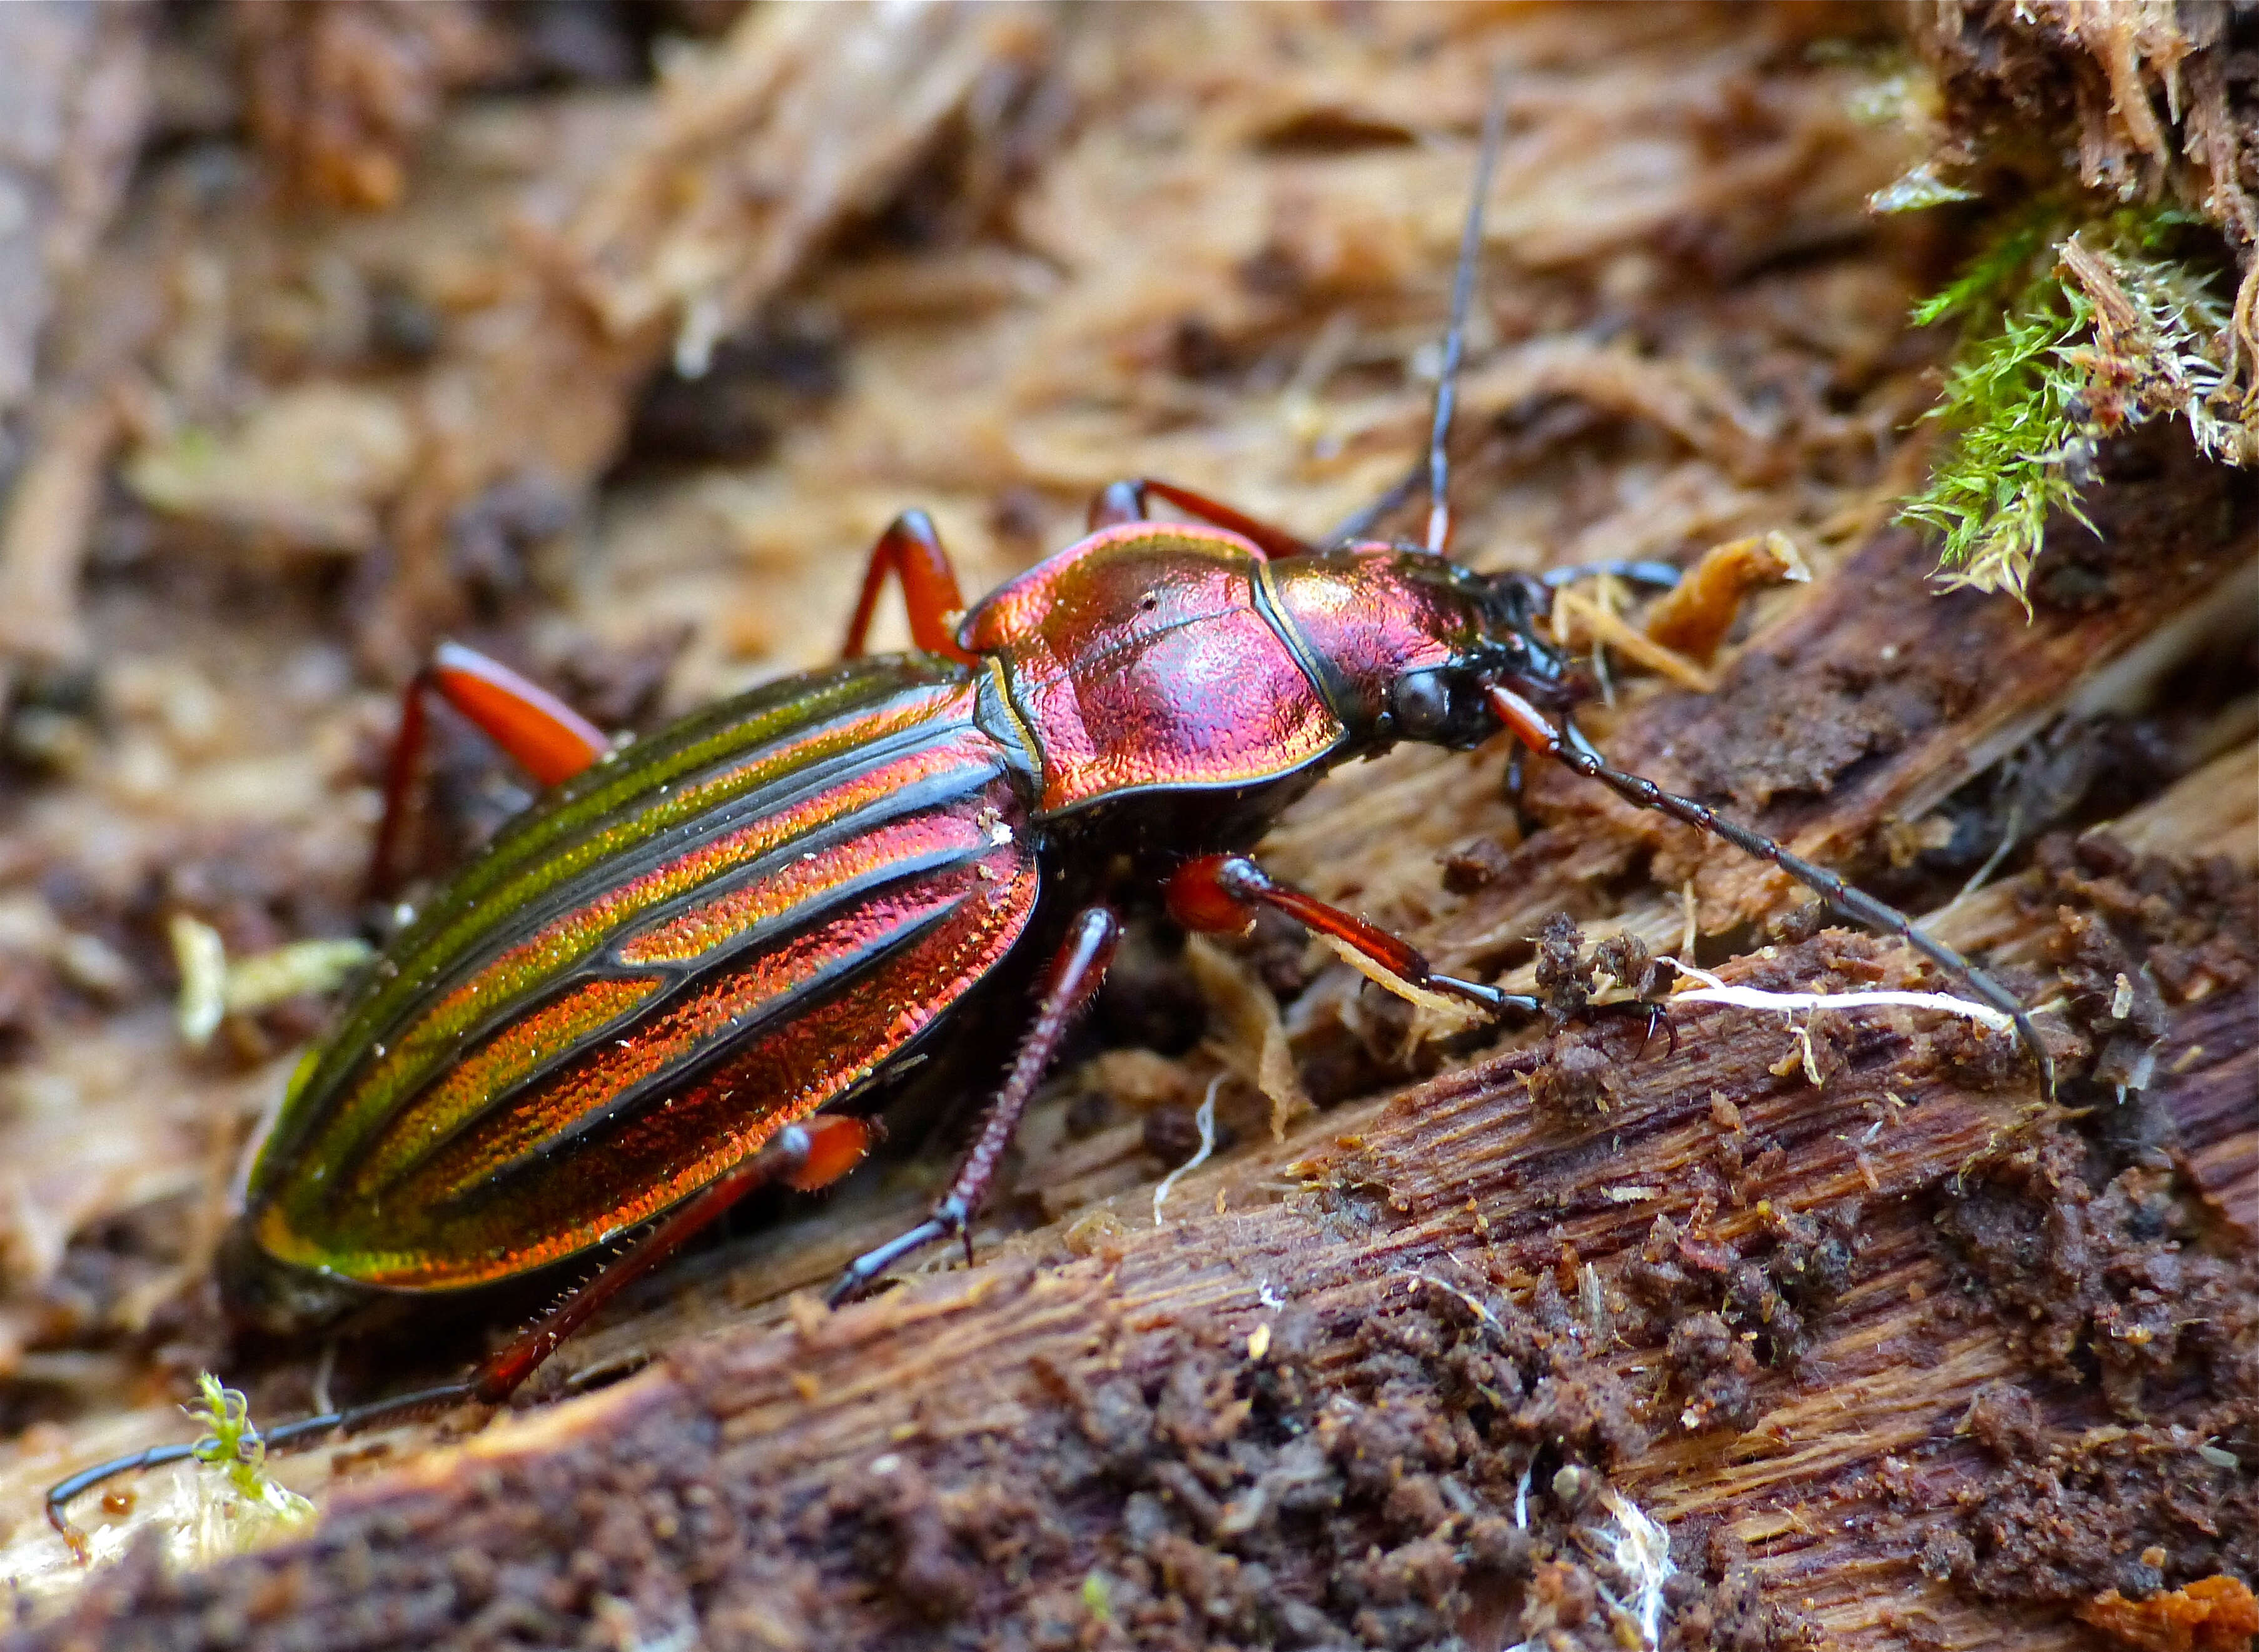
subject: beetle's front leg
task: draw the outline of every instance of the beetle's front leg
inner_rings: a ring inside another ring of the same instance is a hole
[[[2019,1037],[2040,1069],[2050,1094],[2056,1086],[2052,1057],[2020,1000],[1999,982],[1895,908],[1848,884],[1839,875],[1795,854],[1777,840],[1723,816],[1693,798],[1668,791],[1644,777],[1613,766],[1565,716],[1557,729],[1537,707],[1509,687],[1493,682],[1484,692],[1499,723],[1526,747],[1607,787],[1627,801],[1695,827],[1783,870],[1843,915],[1878,932],[1895,936],[1935,963],[1989,1004],[2010,1017]]]
[[[986,1114],[980,1131],[929,1218],[916,1227],[854,1260],[827,1292],[827,1301],[835,1306],[852,1296],[901,1259],[930,1244],[959,1235],[965,1237],[970,1262],[970,1222],[993,1183],[1026,1107],[1072,1024],[1097,992],[1119,943],[1119,915],[1105,906],[1093,906],[1079,915],[1054,960],[1036,1020],[1022,1043],[1008,1077]]]
[[[852,659],[865,653],[868,633],[887,573],[892,571],[900,581],[915,646],[923,651],[965,662],[971,658],[956,641],[955,626],[965,607],[953,566],[930,516],[923,510],[910,509],[895,517],[872,549],[856,606],[843,642],[842,659]]]
[[[1497,1015],[1510,1010],[1536,1014],[1544,1008],[1539,999],[1442,974],[1412,945],[1335,906],[1275,880],[1249,857],[1231,855],[1208,855],[1187,862],[1171,876],[1164,893],[1171,916],[1189,929],[1215,933],[1243,932],[1255,917],[1258,908],[1266,906],[1293,918],[1308,928],[1339,940],[1389,974],[1413,986],[1459,997]]]

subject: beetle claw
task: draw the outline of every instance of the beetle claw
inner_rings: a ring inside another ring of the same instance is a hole
[[[1635,999],[1590,1007],[1586,1013],[1593,1015],[1618,1015],[1644,1010],[1645,1021],[1639,1043],[1631,1058],[1635,1062],[1643,1059],[1658,1027],[1665,1032],[1667,1039],[1667,1056],[1675,1057],[1677,1050],[1676,1027],[1663,1003]]]

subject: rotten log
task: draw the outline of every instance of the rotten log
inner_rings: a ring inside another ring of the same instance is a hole
[[[937,1644],[971,1630],[989,1644],[1404,1643],[1640,1620],[1635,1571],[1599,1548],[1621,1499],[1671,1533],[1670,1623],[1850,1645],[2084,1645],[2066,1615],[1986,1605],[1988,1552],[1970,1535],[2005,1476],[2069,1454],[2145,1456],[2182,1497],[2248,1513],[2249,1475],[2195,1455],[2248,1352],[2248,1322],[2127,1371],[2111,1403],[2018,1321],[2068,1311],[2074,1343],[2138,1321],[2121,1278],[2146,1242],[2107,1225],[2098,1192],[2048,1167],[2074,1137],[2012,1051],[1953,1020],[1904,1009],[1815,1016],[1803,1043],[1778,1015],[1712,1007],[1673,1011],[1670,1040],[1576,1028],[1326,1115],[1185,1178],[1160,1207],[1144,1186],[1015,1237],[984,1236],[980,1262],[831,1314],[802,1293],[907,1202],[754,1243],[574,1350],[583,1372],[648,1357],[638,1374],[452,1442],[426,1431],[338,1449],[346,1483],[295,1468],[324,1506],[312,1535],[182,1577],[146,1547],[8,1647],[567,1642],[596,1634],[752,1646]],[[1861,702],[1841,667],[1885,626],[1910,663],[1875,694],[1930,673],[1935,722],[1866,759],[1859,781],[1759,812],[1803,839],[1869,840],[1887,812],[1957,780],[1969,747],[2076,681],[2122,680],[2109,664],[2186,651],[2208,599],[2248,578],[2255,543],[2248,501],[2192,461],[2127,487],[2103,552],[2163,595],[2019,614],[1998,602],[1858,600],[1877,568],[1915,553],[1890,531],[1749,649],[1717,701],[1657,694],[1615,729],[1619,748],[1655,752],[1690,716],[1764,721],[1752,708]],[[2250,1315],[2255,1023],[2248,951],[2259,747],[2234,730],[2229,749],[2111,830],[2161,865],[2227,861],[2153,888],[2155,932],[2191,922],[2230,944],[2178,986],[2141,1117],[2151,1155],[2191,1178],[2152,1251],[2189,1236],[2182,1291]],[[2035,986],[2094,888],[2134,860],[2095,836],[1935,920]],[[1909,983],[1918,975],[1893,947],[1832,930],[1735,959],[1728,980],[1797,991]],[[2092,1253],[2000,1274],[1984,1219],[2052,1234],[2087,1215]],[[1057,1189],[1100,1145],[1059,1139],[1023,1167],[1022,1186]],[[2069,1072],[2105,1034],[2075,1008],[2061,1043]],[[1593,816],[1574,830],[1624,854],[1643,825]],[[2108,1537],[2141,1553],[2156,1520],[2121,1506]],[[2019,670],[1963,672],[1984,629]],[[2056,1571],[2088,1589],[2092,1557],[2054,1556]],[[2248,1542],[2225,1526],[2209,1564]]]
[[[1094,483],[1128,471],[1176,475],[1302,526],[1365,502],[1417,443],[1426,391],[1411,377],[1318,426],[1346,445],[1319,463],[1261,397],[1222,397],[1236,352],[1340,349],[1329,306],[1363,304],[1358,324],[1430,339],[1464,187],[1464,159],[1412,139],[1472,132],[1492,49],[1518,55],[1494,318],[1536,330],[1478,362],[1464,426],[1469,545],[1493,565],[1699,546],[1703,536],[1785,524],[1824,575],[1729,657],[1715,696],[1636,693],[1594,727],[1614,755],[1709,794],[1800,850],[1940,894],[1915,865],[1934,808],[2033,736],[2190,692],[2206,715],[2159,721],[2185,774],[2106,833],[2053,840],[1937,921],[2034,1000],[2073,1086],[2050,1107],[2014,1056],[1953,1021],[1906,1010],[1781,1018],[1688,1006],[1643,1046],[1634,1023],[1451,1045],[1340,970],[1287,1007],[1304,1081],[1331,1108],[1272,1143],[1270,1098],[1224,1093],[1239,1139],[1159,1199],[1187,1107],[1140,1114],[1123,1074],[1066,1073],[977,1250],[836,1315],[802,1295],[919,1207],[937,1158],[874,1168],[781,1225],[686,1259],[567,1349],[523,1416],[455,1417],[279,1466],[321,1523],[284,1546],[182,1572],[154,1534],[211,1505],[198,1483],[133,1487],[139,1506],[104,1542],[132,1549],[73,1596],[21,1606],[9,1648],[77,1644],[2092,1644],[2073,1613],[2220,1573],[2250,1578],[2253,804],[2248,684],[2199,681],[2191,661],[2247,661],[2255,545],[2249,489],[2172,438],[2106,455],[2099,533],[2066,524],[2042,561],[2030,623],[2013,603],[1928,591],[1930,552],[1878,525],[1921,452],[1896,427],[1925,403],[1899,319],[1921,260],[1861,216],[1903,160],[1747,14],[1521,14],[1364,53],[1251,11],[1205,15],[1221,45],[1189,51],[1136,9],[1070,32],[1093,139],[1016,222],[1009,251],[980,245],[849,267],[819,292],[854,317],[910,317],[856,342],[859,376],[880,388],[786,435],[773,474],[738,480],[731,552],[759,561],[743,650],[766,670],[807,663],[834,633],[836,553],[904,504],[955,501],[975,548],[994,512],[989,573],[1056,546]],[[1368,909],[1450,962],[1534,973],[1523,959],[1545,918],[1618,930],[1773,989],[1923,984],[1897,951],[1796,919],[1801,895],[1765,867],[1539,774],[1524,835],[1499,788],[1502,753],[1409,752],[1336,777],[1265,845],[1270,864]],[[40,1335],[48,1255],[11,1265],[0,1362],[15,1379],[73,1378],[79,1410],[0,1458],[0,1533],[57,1473],[110,1452],[182,1435],[146,1345],[4,1347]],[[575,477],[617,435],[625,372],[590,318],[617,290],[488,377],[509,380],[435,488],[451,506],[523,451],[580,455]],[[242,1070],[189,1065],[123,1005],[103,1036],[134,1053],[124,1080],[212,1119],[201,1166],[146,1149],[108,1186],[4,1235],[62,1253],[72,1229],[188,1186],[213,1199],[276,1046],[245,1031]],[[1778,354],[1849,293],[1827,352],[1856,410],[1794,399],[1811,362],[1761,380],[1786,424],[1707,363]],[[341,1398],[453,1374],[461,1344],[421,1326],[346,1353]],[[288,1415],[321,1379],[322,1350],[232,1350],[263,1418]],[[1637,349],[1554,332],[1559,285],[1606,292],[1646,328]],[[106,1138],[125,1111],[0,1119],[25,1163]],[[620,207],[673,200],[690,215],[623,222],[634,246],[707,247],[709,196],[647,196],[635,154]],[[695,291],[618,310],[647,362]],[[1571,509],[1556,495],[1583,465],[1635,478]],[[219,632],[280,675],[289,630]],[[2148,1057],[2151,1085],[2125,1102],[2090,1080]],[[1629,426],[1621,442],[1550,469],[1555,444]],[[1714,346],[1717,315],[1799,312]],[[150,832],[144,860],[190,859],[195,838]],[[1438,855],[1464,861],[1469,894],[1436,894]],[[652,174],[728,156],[657,146]],[[1649,187],[1653,155],[1688,156],[1682,177]]]

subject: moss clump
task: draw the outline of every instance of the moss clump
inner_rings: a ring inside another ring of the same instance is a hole
[[[208,1431],[193,1449],[196,1462],[219,1472],[225,1487],[199,1499],[190,1523],[196,1528],[188,1534],[193,1550],[202,1559],[244,1550],[303,1523],[315,1513],[310,1500],[275,1482],[265,1469],[265,1440],[249,1418],[247,1399],[239,1392],[224,1386],[208,1371],[199,1375],[199,1401],[185,1409]]]
[[[2165,252],[2191,220],[2177,210],[2123,210],[2074,227],[2066,214],[2039,206],[2010,223],[1947,288],[1913,310],[1916,325],[1960,319],[1963,331],[1940,403],[1927,415],[1947,426],[1947,442],[1927,487],[1899,514],[1941,534],[1941,567],[1951,584],[2009,592],[2027,603],[2027,587],[2049,518],[2059,513],[2084,523],[2078,497],[2093,479],[2093,459],[2101,438],[2160,416],[2184,417],[2201,450],[2229,464],[2259,462],[2259,418],[2222,398],[2231,342],[2228,313],[2203,270]]]

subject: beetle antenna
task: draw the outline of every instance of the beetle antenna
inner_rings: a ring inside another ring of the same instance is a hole
[[[458,1382],[301,1419],[258,1433],[266,1450],[277,1453],[295,1449],[302,1442],[336,1432],[355,1433],[374,1425],[401,1422],[424,1413],[480,1399],[472,1382]],[[164,1445],[118,1456],[74,1475],[51,1487],[45,1497],[46,1517],[79,1561],[86,1562],[92,1555],[85,1535],[68,1519],[68,1505],[88,1491],[116,1477],[186,1460],[216,1461],[217,1441],[210,1435],[193,1442]]]
[[[1923,955],[2012,1021],[2018,1036],[2041,1070],[2050,1096],[2055,1089],[2054,1062],[2020,999],[1957,951],[1935,937],[1899,910],[1853,887],[1834,872],[1795,854],[1773,838],[1716,813],[1694,799],[1666,790],[1644,777],[1614,766],[1564,715],[1557,728],[1514,690],[1493,681],[1486,691],[1494,712],[1521,744],[1609,788],[1634,806],[1657,812],[1707,832],[1785,872],[1840,914],[1871,930],[1895,937]]]
[[[1485,117],[1476,180],[1464,224],[1455,274],[1450,317],[1438,374],[1427,464],[1430,504],[1425,549],[1440,556],[1446,550],[1451,525],[1449,490],[1448,439],[1455,410],[1457,378],[1464,355],[1465,327],[1476,282],[1486,204],[1502,143],[1507,75],[1503,64],[1494,70]]]
[[[1424,454],[1418,465],[1381,496],[1340,522],[1319,543],[1322,550],[1332,551],[1368,538],[1380,522],[1389,517],[1423,490],[1427,479],[1427,461]]]

